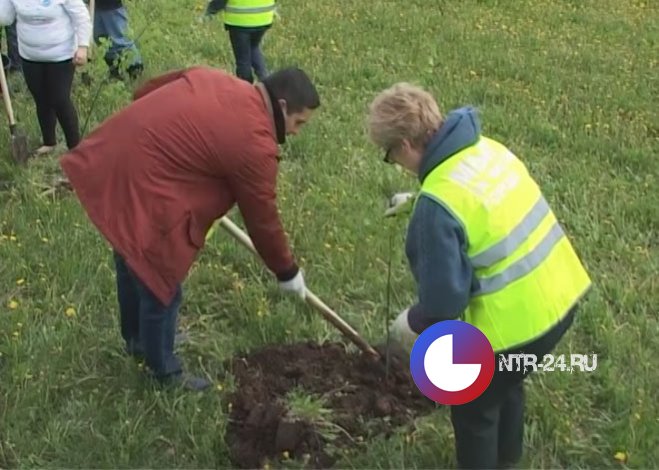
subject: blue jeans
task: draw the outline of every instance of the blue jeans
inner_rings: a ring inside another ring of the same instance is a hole
[[[252,68],[256,74],[257,78],[261,81],[267,76],[267,70],[264,58],[260,48],[260,44],[267,29],[253,30],[242,30],[239,28],[230,27],[228,29],[236,63],[236,75],[240,78],[252,84],[253,80]]]
[[[182,297],[182,290],[179,284],[175,297],[169,305],[163,305],[128,267],[123,259],[118,253],[114,252],[117,288],[121,325],[121,334],[126,343],[126,348],[130,353],[143,355],[147,365],[157,379],[163,380],[182,373],[182,366],[174,351],[174,345],[177,323],[177,316]]]
[[[142,64],[142,59],[138,49],[134,42],[127,37],[126,33],[128,21],[127,13],[125,7],[121,7],[113,10],[96,10],[94,17],[94,40],[98,44],[101,38],[107,38],[112,42],[105,56],[105,60],[111,67],[117,63],[121,56],[128,52],[132,53],[132,59],[128,66]]]

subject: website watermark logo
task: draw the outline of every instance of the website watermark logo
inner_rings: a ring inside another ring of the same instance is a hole
[[[540,361],[537,356],[533,354],[498,354],[498,370],[501,372],[522,372],[526,373],[535,372],[550,372],[554,371],[569,372],[591,372],[597,369],[597,355],[593,354],[589,355],[585,354],[561,354],[556,357],[552,354],[545,354]]]
[[[495,370],[494,354],[490,343],[482,332],[468,323],[454,320],[437,323],[426,329],[417,339],[411,352],[410,361],[410,371],[416,385],[425,396],[438,403],[446,405],[460,405],[474,400],[486,390],[490,383]]]
[[[489,340],[479,329],[468,323],[456,320],[439,322],[426,329],[417,339],[412,349],[410,357],[410,372],[417,387],[425,396],[439,404],[448,405],[458,405],[470,402],[482,395],[490,384],[495,373],[521,373],[528,374],[534,372],[591,372],[597,369],[597,354],[561,354],[557,356],[549,354],[539,357],[533,354],[495,354]]]

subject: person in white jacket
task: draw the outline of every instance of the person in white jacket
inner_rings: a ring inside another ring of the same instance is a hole
[[[42,135],[42,146],[35,152],[40,155],[50,152],[56,146],[56,125],[58,121],[62,128],[68,149],[74,148],[80,140],[80,134],[77,111],[71,99],[71,88],[76,66],[85,64],[87,60],[87,50],[91,41],[92,25],[89,12],[82,0],[0,0],[0,24],[9,25],[16,20],[18,36],[18,46],[26,83],[35,101],[38,119]]]

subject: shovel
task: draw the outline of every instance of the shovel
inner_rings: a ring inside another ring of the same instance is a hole
[[[92,61],[93,49],[95,41],[94,40],[94,27],[95,5],[95,0],[89,0],[88,10],[90,15],[91,23],[92,30],[90,35],[91,39],[88,49],[87,53],[87,57],[88,63]],[[92,80],[87,70],[84,70],[81,75],[81,82],[86,86],[91,86]]]
[[[92,39],[91,38],[90,44],[88,48],[88,60],[92,60],[92,50],[94,43],[93,30],[94,32],[95,8],[95,0],[90,0],[89,3],[89,12],[91,20],[92,31],[91,35]]]
[[[320,300],[317,296],[307,289],[305,299],[310,305],[318,310],[323,316],[328,321],[334,326],[341,331],[342,334],[350,340],[363,351],[379,359],[381,355],[372,347],[348,324],[336,313],[329,307]],[[223,227],[243,245],[256,255],[258,254],[249,236],[244,232],[227,217],[222,217],[219,222]],[[213,227],[208,235],[212,235]]]
[[[25,134],[18,129],[15,122],[7,81],[3,64],[0,68],[0,82],[2,94],[6,110],[9,118],[11,139],[11,151],[13,159],[20,164],[25,164],[29,157],[27,141]]]

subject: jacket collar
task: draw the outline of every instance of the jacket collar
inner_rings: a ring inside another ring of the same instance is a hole
[[[444,123],[431,138],[424,152],[419,172],[419,179],[422,184],[429,173],[439,165],[461,150],[476,143],[480,137],[481,127],[477,110],[471,106],[465,106],[454,110],[449,113]]]
[[[260,83],[256,85],[259,91],[262,95],[267,107],[271,118],[273,129],[275,133],[278,144],[283,144],[286,142],[285,123],[284,115],[278,100],[276,100],[271,90],[263,83]]]

